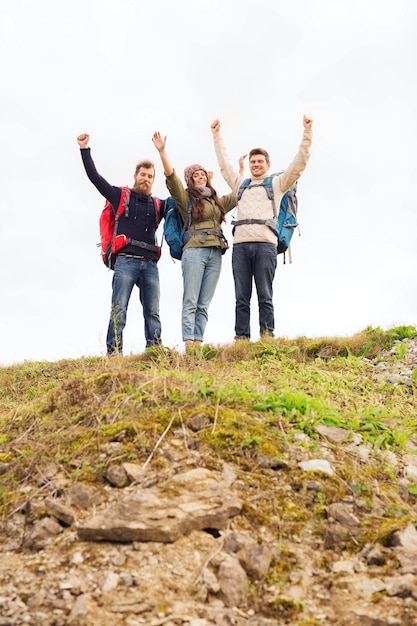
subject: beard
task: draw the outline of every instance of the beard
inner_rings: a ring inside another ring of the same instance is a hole
[[[135,192],[140,193],[147,195],[149,195],[151,192],[152,187],[151,183],[145,181],[141,181],[139,182],[135,182],[133,189]]]

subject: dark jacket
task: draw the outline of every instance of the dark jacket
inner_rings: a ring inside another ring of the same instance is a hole
[[[123,234],[132,239],[144,242],[151,245],[155,245],[156,241],[155,239],[157,227],[155,206],[151,195],[140,194],[131,189],[128,215],[123,214],[119,219],[118,234]],[[92,158],[90,148],[81,149],[82,159],[88,178],[97,189],[101,195],[109,201],[116,212],[119,205],[121,194],[121,187],[117,187],[110,184],[98,173]],[[136,256],[141,256],[153,260],[157,260],[157,252],[129,244],[120,251],[124,254]],[[161,220],[165,215],[165,200],[161,200],[160,212]]]

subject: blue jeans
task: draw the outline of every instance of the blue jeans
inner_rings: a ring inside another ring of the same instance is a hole
[[[122,354],[123,350],[123,331],[126,324],[127,308],[132,291],[135,284],[139,289],[139,295],[143,310],[146,347],[161,344],[161,326],[159,314],[159,305],[160,289],[158,268],[155,261],[146,261],[136,258],[129,257],[119,254],[117,257],[114,270],[111,312],[107,336],[107,355]]]
[[[202,341],[208,318],[208,309],[216,288],[221,270],[222,260],[221,249],[214,247],[196,247],[184,249],[181,261],[182,268],[183,282],[182,325],[182,332],[183,340],[193,340]]]
[[[268,334],[273,336],[274,326],[273,284],[277,263],[277,246],[273,244],[264,242],[247,242],[234,244],[232,254],[232,265],[235,287],[236,306],[235,311],[235,338],[250,338],[250,304],[252,293],[252,287],[254,278],[258,299],[260,334]]]

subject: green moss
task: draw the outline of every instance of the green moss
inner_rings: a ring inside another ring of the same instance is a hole
[[[295,554],[282,546],[278,546],[276,550],[276,554],[271,562],[265,582],[267,585],[276,584],[286,584],[290,579],[290,575],[297,563],[297,558]]]
[[[296,602],[291,599],[283,597],[279,597],[268,603],[266,611],[267,615],[279,620],[283,620],[284,623],[295,620],[300,613],[303,609],[302,603]]]

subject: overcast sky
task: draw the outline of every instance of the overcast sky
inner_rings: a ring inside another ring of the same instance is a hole
[[[234,160],[254,146],[265,146],[271,157],[271,171],[285,168],[296,153],[302,134],[303,113],[314,118],[312,157],[299,183],[299,217],[301,237],[293,236],[293,264],[283,266],[280,257],[275,282],[276,336],[348,336],[370,325],[384,328],[417,322],[416,259],[417,136],[416,107],[417,3],[413,0],[267,0],[155,0],[146,3],[135,0],[0,0],[2,189],[0,365],[105,354],[105,341],[110,307],[112,273],[103,266],[98,247],[98,220],[104,201],[83,172],[76,135],[88,131],[93,157],[99,172],[114,185],[132,185],[135,162],[148,156],[158,165],[154,193],[164,198],[168,195],[159,158],[150,138],[156,129],[168,136],[167,151],[180,176],[185,166],[196,161],[214,171],[213,183],[220,194],[229,192],[217,168],[210,129],[210,122],[219,116],[229,154]],[[160,263],[162,339],[166,346],[181,347],[181,263],[171,261],[166,243]],[[219,284],[209,311],[205,342],[230,343],[234,335],[234,295],[230,250],[225,254]],[[125,334],[125,354],[144,350],[143,317],[136,288],[130,303]],[[253,298],[252,339],[258,339],[257,298]]]

